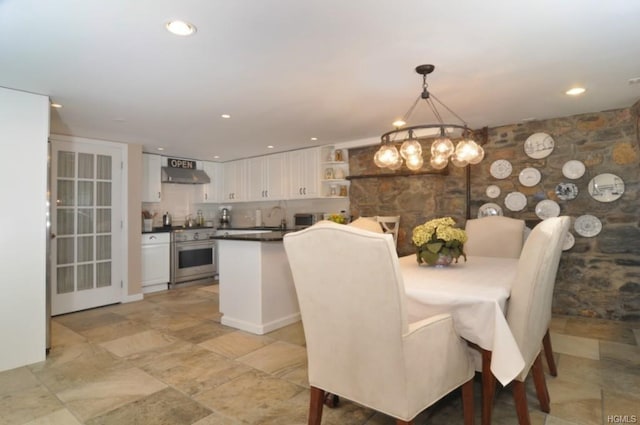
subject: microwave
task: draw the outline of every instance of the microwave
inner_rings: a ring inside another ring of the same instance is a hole
[[[294,226],[296,229],[300,229],[308,227],[324,219],[324,213],[295,213],[294,216]]]

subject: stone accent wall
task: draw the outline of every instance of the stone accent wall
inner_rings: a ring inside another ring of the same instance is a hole
[[[630,108],[551,119],[491,128],[483,162],[471,167],[471,217],[476,217],[480,206],[489,201],[501,206],[506,216],[524,219],[531,223],[539,220],[535,213],[535,206],[540,200],[551,199],[560,204],[561,214],[572,217],[572,232],[575,237],[575,246],[562,254],[554,296],[554,313],[621,320],[640,320],[640,210],[638,201],[640,180],[640,142],[638,131],[640,120],[640,101]],[[350,192],[351,216],[386,215],[401,215],[401,224],[398,245],[399,256],[413,253],[411,231],[416,225],[434,217],[453,216],[463,228],[466,212],[465,170],[450,166],[448,175],[429,175],[358,179],[352,180]],[[590,179],[601,173],[611,173],[620,176],[625,184],[625,192],[620,199],[609,203],[598,202],[589,195],[587,188]],[[371,160],[378,146],[349,150],[350,168],[352,176],[381,173]],[[544,159],[532,159],[524,153],[524,141],[535,132],[549,133],[556,143],[553,152]],[[596,215],[604,225],[599,235],[590,238],[579,236],[573,228],[573,221],[582,214]],[[587,167],[584,176],[576,180],[567,179],[562,173],[563,163],[573,159],[582,161]],[[501,180],[491,177],[489,167],[496,159],[508,159],[514,168],[510,177]],[[505,195],[513,191],[520,191],[527,196],[527,206],[520,212],[509,211],[504,204]],[[542,181],[532,188],[519,184],[518,175],[525,167],[533,167],[541,171]],[[575,199],[567,201],[559,200],[555,192],[556,185],[562,182],[574,182],[580,191]],[[501,188],[501,195],[493,200],[485,194],[486,187],[493,184]],[[427,164],[430,141],[424,141],[423,146]]]

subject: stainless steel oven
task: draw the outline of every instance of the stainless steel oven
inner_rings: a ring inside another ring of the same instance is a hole
[[[212,278],[216,275],[216,248],[215,241],[209,238],[215,234],[214,229],[204,228],[196,229],[180,229],[171,232],[171,286],[181,283]]]

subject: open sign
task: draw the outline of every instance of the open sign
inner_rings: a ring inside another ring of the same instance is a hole
[[[168,166],[172,168],[192,169],[196,169],[196,161],[192,160],[179,159],[173,158],[168,158]]]

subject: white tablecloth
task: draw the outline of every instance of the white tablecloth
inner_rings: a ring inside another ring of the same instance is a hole
[[[459,263],[443,268],[418,266],[415,255],[400,257],[400,266],[403,277],[407,299],[407,305],[410,322],[444,312],[452,314],[455,328],[461,337],[487,350],[492,351],[491,370],[496,378],[505,386],[524,368],[524,361],[508,325],[504,314],[511,287],[516,275],[517,259],[469,256],[467,262],[460,258]]]

